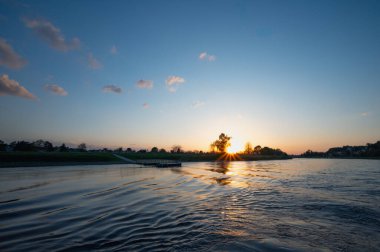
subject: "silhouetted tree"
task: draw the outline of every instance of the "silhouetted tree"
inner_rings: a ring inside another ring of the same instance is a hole
[[[366,156],[373,157],[380,157],[380,141],[377,141],[377,142],[373,144],[367,143],[367,150],[365,154]]]
[[[86,151],[87,147],[85,143],[82,143],[78,145],[77,149],[81,151]]]
[[[260,155],[261,153],[261,149],[262,149],[260,145],[257,145],[254,149],[254,154]]]
[[[171,153],[181,153],[182,151],[182,147],[179,145],[174,145],[173,147],[172,145]]]
[[[41,139],[38,140],[32,143],[33,145],[35,150],[40,151],[46,151],[50,152],[54,150],[53,144],[48,141],[45,141]]]
[[[63,142],[62,144],[59,148],[59,151],[62,152],[67,152],[69,150],[67,146],[66,148],[66,146]]]
[[[43,150],[44,148],[44,140],[40,139],[32,143],[35,148],[35,149],[39,150]]]
[[[54,148],[53,144],[48,141],[45,141],[44,144],[44,150],[50,152],[51,152],[55,149]]]
[[[152,153],[157,153],[158,152],[158,148],[157,147],[153,147],[151,150]]]
[[[14,151],[34,151],[35,149],[34,145],[33,144],[26,141],[19,141],[15,142],[12,142],[11,145],[12,146]]]
[[[225,150],[231,145],[230,143],[231,137],[230,137],[223,133],[222,132],[219,136],[219,139],[213,142],[210,146],[212,149],[213,150],[218,150],[218,151],[223,153],[227,151]]]
[[[5,142],[1,140],[0,141],[0,151],[6,151],[7,144],[5,144]]]
[[[128,148],[127,147],[126,152],[132,152],[134,151],[130,148]]]
[[[116,149],[115,148],[115,152],[122,152],[124,150],[122,149],[124,148],[120,147]]]
[[[252,144],[249,142],[248,141],[245,145],[244,153],[247,154],[252,154],[253,152]]]
[[[166,153],[166,150],[163,148],[162,148],[158,151],[161,153]]]
[[[309,158],[315,158],[326,157],[326,154],[323,152],[315,152],[311,150],[307,150],[307,151],[299,156]]]
[[[287,154],[283,152],[279,149],[274,149],[267,147],[265,147],[261,149],[261,155],[276,156],[278,156],[287,155]]]

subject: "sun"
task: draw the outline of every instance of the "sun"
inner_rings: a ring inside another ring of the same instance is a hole
[[[235,154],[241,152],[243,150],[243,146],[242,146],[239,144],[235,142],[231,142],[231,144],[228,148],[227,146],[226,152],[229,154]]]

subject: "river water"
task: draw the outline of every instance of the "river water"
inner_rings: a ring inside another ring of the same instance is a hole
[[[279,161],[232,162],[208,163],[184,163],[182,168],[143,168],[130,165],[111,165],[21,168],[0,168],[0,251],[236,251],[380,251],[380,160],[296,159]]]

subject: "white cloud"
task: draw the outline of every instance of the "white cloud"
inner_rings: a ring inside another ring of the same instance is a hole
[[[365,117],[369,115],[371,113],[369,112],[363,112],[362,111],[361,116]]]
[[[166,84],[170,86],[171,85],[184,83],[185,82],[184,78],[177,76],[169,76],[166,80]]]
[[[37,100],[37,97],[35,96],[17,82],[17,81],[9,79],[8,75],[4,74],[0,76],[0,96],[7,95],[9,95],[16,96],[33,100]]]
[[[139,80],[136,84],[137,87],[143,89],[152,89],[153,87],[153,81],[149,80]]]
[[[144,109],[148,109],[150,107],[148,103],[144,103],[143,106]]]
[[[116,46],[114,45],[113,45],[110,50],[110,53],[114,55],[118,53],[118,50]]]
[[[61,87],[55,84],[46,84],[44,87],[45,90],[54,94],[61,96],[67,96],[68,93]]]
[[[70,41],[66,41],[64,37],[59,28],[58,28],[48,21],[39,19],[24,19],[25,25],[29,28],[33,30],[38,36],[46,42],[53,48],[60,51],[64,51],[73,50],[79,48],[80,44],[80,40],[78,38],[74,38]]]
[[[199,59],[201,60],[214,61],[216,60],[216,56],[215,55],[211,55],[206,52],[202,52],[201,54],[200,52]]]
[[[22,67],[26,64],[26,60],[24,59],[18,54],[14,51],[11,45],[6,42],[6,40],[0,37],[0,66],[3,65],[9,68],[14,69],[18,69]]]
[[[169,76],[166,80],[166,85],[170,93],[171,92],[176,92],[176,91],[179,86],[180,85],[185,82],[185,79],[181,77],[177,76]]]
[[[205,105],[205,102],[201,101],[198,100],[198,101],[193,102],[192,107],[195,109],[197,109]]]
[[[109,93],[111,92],[119,94],[122,93],[122,89],[120,87],[113,85],[107,85],[102,88],[103,92]]]
[[[88,66],[93,69],[99,69],[103,67],[101,63],[94,57],[92,53],[89,53],[87,58],[88,62]]]

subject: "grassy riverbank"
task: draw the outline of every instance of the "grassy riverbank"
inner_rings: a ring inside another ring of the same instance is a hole
[[[0,167],[22,167],[45,166],[83,165],[102,164],[113,164],[124,163],[126,162],[114,156],[113,153],[107,152],[0,152]],[[222,154],[212,153],[197,154],[189,153],[117,153],[117,154],[132,160],[163,159],[175,160],[183,162],[211,162],[221,160],[228,160],[237,161],[242,160],[246,161],[263,160],[277,160],[288,159],[291,157],[285,156],[275,156],[253,155],[243,155],[223,156]]]
[[[248,161],[265,160],[278,160],[289,159],[292,157],[286,156],[262,155],[234,155],[224,156],[219,153],[205,153],[201,154],[189,153],[154,153],[148,152],[150,153],[125,153],[119,154],[129,159],[135,160],[158,159],[163,159],[176,160],[184,162],[202,162],[224,160]]]
[[[0,167],[12,167],[35,166],[44,166],[73,165],[77,165],[81,164],[85,165],[96,164],[110,164],[123,163],[125,162],[116,157],[111,153],[102,153],[80,152],[0,152]]]

